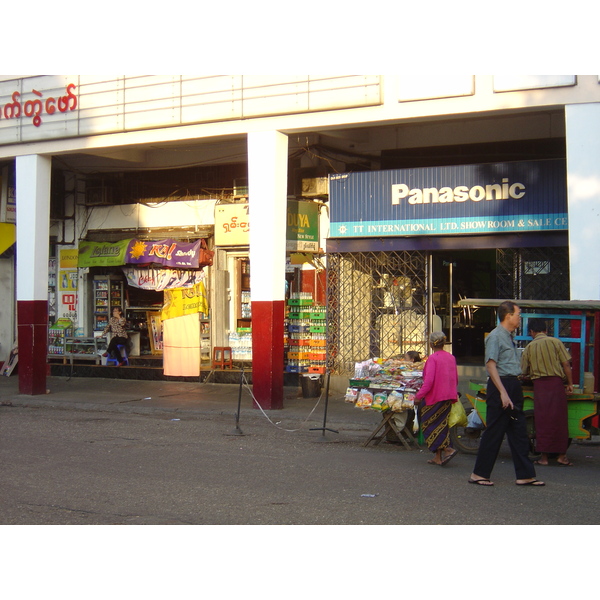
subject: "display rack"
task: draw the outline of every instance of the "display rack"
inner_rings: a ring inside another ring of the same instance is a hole
[[[50,325],[54,324],[57,314],[57,296],[56,263],[57,263],[56,258],[49,258],[48,279],[48,319]]]
[[[93,282],[93,327],[94,331],[102,331],[107,325],[112,312],[112,308],[119,307],[124,311],[124,284],[121,278],[105,275],[107,276],[95,276]]]
[[[65,348],[66,338],[73,336],[73,324],[71,320],[66,318],[60,318],[52,326],[48,328],[48,358],[65,358]]]
[[[251,303],[250,278],[250,262],[246,259],[240,259],[239,276],[239,297],[237,309],[237,313],[236,326],[239,333],[239,329],[243,329],[251,331],[252,318]]]
[[[325,307],[314,304],[314,299],[310,293],[301,292],[292,294],[288,302],[288,331],[285,369],[287,372],[324,374],[326,370],[326,311]]]
[[[107,340],[103,337],[67,337],[65,340],[65,356],[69,358],[71,365],[76,360],[92,360],[97,364],[101,364],[101,353],[105,352],[107,345]]]
[[[212,358],[211,353],[211,344],[210,319],[200,319],[200,357],[201,363],[211,363]]]
[[[147,312],[148,331],[151,349],[152,354],[163,354],[163,329],[161,316],[161,312]]]

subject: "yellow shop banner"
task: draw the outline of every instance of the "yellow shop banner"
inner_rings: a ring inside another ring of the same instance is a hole
[[[204,282],[200,282],[191,287],[164,290],[164,302],[161,315],[162,320],[185,316],[196,313],[201,313],[208,314],[208,304]]]

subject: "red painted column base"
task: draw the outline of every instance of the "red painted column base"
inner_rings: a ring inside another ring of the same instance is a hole
[[[282,299],[281,301],[264,301],[252,302],[252,369],[253,393],[256,400],[263,409],[283,409],[284,329],[285,303]]]
[[[17,301],[17,308],[18,321],[17,325],[18,333],[18,365],[19,393],[32,395],[46,394],[47,388],[46,383],[47,361],[48,323],[48,306],[46,300],[34,300],[30,301]]]

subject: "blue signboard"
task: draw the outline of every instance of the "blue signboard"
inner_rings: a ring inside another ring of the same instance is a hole
[[[330,175],[329,188],[330,210],[330,238],[431,235],[444,235],[568,230],[567,213],[566,166],[563,159],[404,169]]]

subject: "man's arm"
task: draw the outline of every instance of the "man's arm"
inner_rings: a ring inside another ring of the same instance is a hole
[[[562,362],[562,367],[567,379],[567,383],[566,390],[569,395],[573,393],[574,389],[571,367],[569,361],[564,361],[566,362]]]
[[[497,370],[497,366],[495,360],[489,359],[486,364],[486,369],[490,378],[492,382],[496,387],[499,390],[503,408],[509,408],[509,406],[513,410],[514,406],[506,390],[503,385]]]

